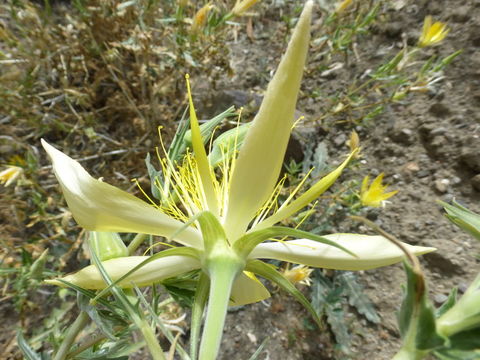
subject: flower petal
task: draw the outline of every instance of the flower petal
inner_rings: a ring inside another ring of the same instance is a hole
[[[147,286],[168,278],[173,277],[192,270],[198,269],[202,266],[198,260],[188,256],[170,256],[149,262],[140,269],[124,280],[119,283],[119,286],[127,288],[133,287],[133,283],[137,286]],[[103,289],[106,285],[98,269],[95,265],[90,265],[75,273],[59,279],[87,289]],[[145,260],[149,258],[148,256],[132,256],[112,259],[102,262],[102,264],[112,280],[115,281]],[[51,285],[65,286],[65,284],[56,279],[44,281]]]
[[[90,176],[84,168],[77,162],[47,143],[42,139],[42,144],[52,161],[55,174],[61,186],[68,205],[76,221],[84,228],[94,231],[144,233],[170,237],[184,224],[169,217],[145,202],[126,192],[106,183],[97,180]],[[183,244],[198,248],[203,248],[199,232],[192,228],[187,228],[176,236],[175,240]]]
[[[270,293],[260,281],[256,278],[254,274],[246,272],[242,272],[236,279],[233,284],[231,295],[231,300],[229,304],[231,306],[239,306],[248,304],[258,302],[270,297]]]
[[[278,179],[293,124],[295,108],[310,38],[310,22],[312,6],[312,2],[308,1],[294,31],[286,52],[273,78],[269,84],[260,108],[246,136],[235,165],[230,186],[229,201],[225,223],[228,238],[234,241],[246,228],[258,210],[268,199]]]
[[[306,239],[303,239],[281,242],[264,243],[257,246],[251,253],[250,258],[260,258],[275,259],[315,267],[342,270],[365,270],[388,265],[401,261],[404,257],[404,253],[396,246],[387,239],[381,236],[375,236],[351,234],[333,234],[322,236],[328,239],[334,241],[348,249],[358,256],[354,257],[343,251],[337,248]],[[412,246],[404,243],[405,247],[416,255],[420,255],[431,252],[437,249],[429,247]]]

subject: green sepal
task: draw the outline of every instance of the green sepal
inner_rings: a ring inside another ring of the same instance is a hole
[[[198,346],[200,337],[202,318],[206,305],[208,297],[209,291],[210,282],[209,278],[205,273],[201,272],[198,282],[196,291],[194,296],[194,300],[192,308],[191,322],[190,327],[190,357],[193,359],[197,359],[198,351]]]
[[[437,318],[441,316],[449,310],[456,304],[457,300],[458,289],[455,286],[451,291],[446,301],[437,309],[436,310],[435,315]]]
[[[453,206],[439,200],[439,202],[444,208],[447,213],[445,215],[449,220],[464,230],[468,232],[478,240],[480,240],[480,215],[477,214],[462,206],[458,202],[452,201]]]
[[[100,261],[104,261],[115,258],[128,256],[128,252],[127,248],[118,233],[112,232],[106,232],[90,231],[89,235],[88,244],[90,252],[95,252]]]
[[[297,238],[304,238],[328,245],[335,247],[355,257],[358,257],[349,250],[333,241],[321,236],[308,232],[292,228],[277,226],[273,226],[271,227],[249,233],[236,240],[233,246],[234,250],[243,257],[247,257],[254,248],[265,240],[280,236],[289,236]]]
[[[407,262],[404,262],[404,266],[407,277],[407,285],[400,311],[398,315],[398,322],[401,335],[404,342],[402,348],[412,353],[412,359],[415,358],[413,354],[420,353],[438,348],[445,344],[446,339],[437,333],[434,309],[427,296],[427,291],[423,275],[415,272]]]
[[[207,257],[216,250],[225,247],[229,247],[226,235],[222,226],[219,221],[215,215],[208,211],[204,211],[197,215],[196,219],[200,225],[201,230],[204,243],[205,252]]]
[[[142,262],[129,271],[124,275],[115,281],[109,282],[107,287],[99,291],[97,295],[92,301],[95,301],[102,296],[110,291],[117,284],[147,264],[155,260],[166,257],[171,256],[188,256],[199,259],[199,254],[197,250],[192,248],[186,247],[176,247],[174,248],[167,249],[151,256],[147,259]]]
[[[480,350],[480,327],[476,328],[454,334],[453,336],[449,337],[449,348],[463,351]]]
[[[284,276],[279,272],[271,265],[259,260],[251,260],[247,262],[245,270],[252,272],[269,280],[275,283],[282,289],[290,294],[308,310],[319,327],[321,327],[322,323],[320,318],[315,310],[312,305],[298,289]]]

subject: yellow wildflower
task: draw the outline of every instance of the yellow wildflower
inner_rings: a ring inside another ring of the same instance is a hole
[[[290,269],[288,268],[284,270],[283,274],[290,282],[294,284],[298,283],[303,284],[309,286],[311,285],[311,280],[310,276],[313,270],[313,269],[310,268],[304,265],[298,265]]]
[[[436,44],[440,42],[445,38],[449,31],[445,23],[440,22],[436,22],[432,24],[432,16],[427,16],[424,21],[422,33],[419,39],[418,46],[421,47],[431,46]]]
[[[6,169],[1,172],[0,173],[0,183],[4,184],[5,188],[6,187],[10,185],[23,173],[23,169],[21,167],[9,165]]]
[[[251,7],[259,1],[257,0],[237,0],[237,1],[234,7],[231,12],[234,16],[241,16]]]
[[[362,182],[360,198],[363,205],[366,206],[378,207],[383,206],[385,201],[394,195],[398,192],[398,190],[386,193],[387,185],[382,185],[384,173],[382,173],[376,177],[369,186],[369,176],[365,177]]]
[[[198,10],[193,19],[191,29],[192,32],[195,33],[199,32],[205,25],[208,18],[208,15],[210,11],[214,6],[210,3],[205,4],[200,10]]]

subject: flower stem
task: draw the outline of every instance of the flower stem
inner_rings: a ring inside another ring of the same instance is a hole
[[[53,360],[62,360],[66,359],[67,355],[69,352],[71,347],[79,333],[87,324],[89,320],[89,316],[85,311],[81,311],[77,318],[73,323],[68,329],[66,334]]]
[[[151,355],[154,360],[166,360],[162,349],[159,344],[154,332],[149,324],[146,320],[142,319],[137,325],[143,336]]]
[[[222,337],[225,320],[229,301],[233,282],[240,271],[236,263],[215,262],[208,267],[210,278],[210,283],[209,300],[204,329],[200,347],[199,360],[215,360],[218,353]]]

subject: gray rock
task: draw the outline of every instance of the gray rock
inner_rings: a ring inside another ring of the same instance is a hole
[[[444,303],[448,298],[449,297],[444,294],[435,294],[433,298],[436,305],[440,305]]]
[[[343,133],[337,136],[333,139],[334,144],[338,147],[345,145],[345,144],[347,140],[347,136]]]

